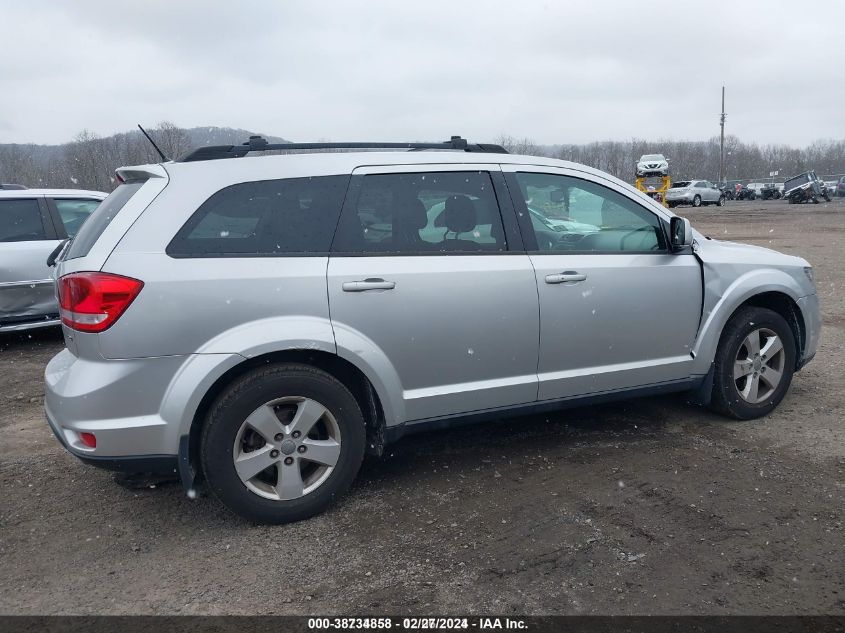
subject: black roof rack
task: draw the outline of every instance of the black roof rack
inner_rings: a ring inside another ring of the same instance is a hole
[[[471,144],[459,136],[452,136],[450,140],[442,143],[421,143],[415,142],[403,143],[355,142],[291,143],[271,144],[264,138],[260,136],[251,136],[248,141],[240,145],[229,145],[211,146],[198,148],[181,157],[177,162],[188,162],[242,157],[250,152],[278,150],[354,149],[391,149],[420,150],[458,150],[468,152],[508,153],[502,146],[494,144]]]

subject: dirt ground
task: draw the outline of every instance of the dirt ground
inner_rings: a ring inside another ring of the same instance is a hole
[[[771,417],[749,422],[732,422],[686,404],[682,396],[647,399],[403,438],[381,459],[368,459],[350,494],[330,512],[308,521],[281,527],[255,527],[232,516],[208,496],[190,501],[176,484],[132,491],[114,484],[111,474],[82,465],[61,448],[42,419],[42,367],[63,346],[58,332],[48,331],[0,337],[0,614],[276,614],[283,613],[430,614],[845,614],[845,335],[845,198],[830,204],[796,207],[780,202],[734,202],[721,209],[679,209],[697,228],[716,238],[753,243],[804,256],[814,264],[823,307],[824,329],[818,358],[796,376],[789,394]]]

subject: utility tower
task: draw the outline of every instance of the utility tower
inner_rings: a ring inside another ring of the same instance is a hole
[[[724,161],[724,130],[726,114],[725,111],[725,89],[723,85],[722,90],[722,105],[720,119],[720,151],[719,174],[719,183],[725,182]]]

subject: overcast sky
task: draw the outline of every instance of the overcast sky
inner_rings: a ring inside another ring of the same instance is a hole
[[[845,0],[742,0],[701,2],[613,0],[561,1],[374,0],[370,2],[253,0],[92,1],[0,0],[0,142],[64,143],[84,128],[103,135],[167,119],[183,127],[206,125],[239,127],[296,140],[441,140],[453,134],[488,143],[503,133],[544,143],[579,143],[605,139],[658,138],[701,140],[717,135],[721,85],[727,88],[727,132],[749,141],[802,145],[819,138],[845,139]]]

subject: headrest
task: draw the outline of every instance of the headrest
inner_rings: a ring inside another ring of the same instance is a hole
[[[417,197],[411,197],[399,202],[397,206],[401,209],[402,225],[409,230],[420,230],[426,227],[428,223],[428,218],[425,206]]]
[[[461,195],[453,195],[446,200],[444,213],[446,225],[449,231],[457,233],[467,232],[473,230],[476,226],[476,211],[473,203],[467,196]]]

